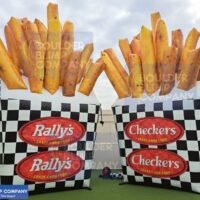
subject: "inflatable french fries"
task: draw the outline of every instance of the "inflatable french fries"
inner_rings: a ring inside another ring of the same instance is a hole
[[[43,93],[45,88],[52,96],[59,88],[61,86],[63,90],[63,95],[70,97],[75,95],[77,83],[81,83],[80,92],[86,95],[90,94],[94,86],[97,79],[103,70],[103,62],[97,69],[93,66],[99,66],[99,61],[93,64],[91,56],[94,50],[94,44],[92,43],[85,44],[84,48],[78,52],[74,50],[74,25],[71,21],[66,20],[63,26],[63,28],[60,22],[58,8],[58,4],[49,3],[47,9],[47,26],[37,18],[35,18],[34,22],[30,21],[27,17],[19,18],[11,17],[7,25],[5,26],[4,31],[7,46],[7,50],[0,39],[1,56],[1,72],[0,76],[8,88],[9,89],[25,89],[26,87],[23,81],[23,77],[26,76],[29,84],[30,91],[34,93]],[[121,65],[121,70],[127,77],[127,85],[128,83],[128,75]]]
[[[197,45],[200,34],[196,28],[192,28],[187,37],[184,44],[184,37],[181,29],[176,29],[171,32],[171,45],[169,41],[167,26],[159,12],[152,13],[150,17],[151,23],[151,30],[143,25],[140,32],[133,36],[130,44],[128,38],[120,39],[118,45],[124,60],[120,60],[116,52],[113,48],[107,48],[101,52],[101,58],[94,62],[92,60],[92,56],[95,44],[91,43],[85,44],[83,48],[78,51],[75,51],[74,23],[69,20],[65,21],[62,27],[59,17],[58,4],[49,3],[47,10],[47,27],[43,22],[36,18],[33,23],[26,17],[18,19],[12,16],[4,29],[7,47],[7,50],[1,41],[1,77],[9,89],[22,89],[26,88],[23,81],[24,74],[28,79],[30,91],[36,93],[43,93],[45,88],[52,96],[61,86],[64,96],[75,96],[77,91],[87,96],[91,94],[97,80],[102,72],[105,72],[119,98],[124,98],[129,97],[136,98],[140,98],[145,94],[150,96],[157,92],[161,95],[168,95],[176,87],[181,90],[189,90],[193,88],[200,79],[200,55]]]
[[[38,29],[38,31],[40,35],[41,40],[45,45],[47,41],[47,37],[48,31],[46,27],[40,20],[36,18],[34,22],[36,25]]]
[[[120,39],[119,42],[119,46],[123,56],[128,67],[129,67],[129,55],[132,53],[131,50],[128,39]]]
[[[47,46],[45,60],[45,78],[44,83],[46,90],[53,94],[58,90],[60,83],[60,68],[61,48],[61,41],[62,29],[59,18],[58,13],[58,6],[55,4],[50,3],[47,10],[48,14],[48,31]]]
[[[156,41],[155,43],[156,39],[156,34],[157,24],[158,22],[161,18],[161,16],[159,12],[154,12],[156,13],[152,13],[151,16],[151,21],[152,33],[154,46],[156,46]],[[156,55],[156,52],[155,53]]]
[[[115,89],[119,97],[119,98],[123,98],[131,96],[130,95],[130,93],[129,88],[125,80],[124,80],[119,72],[106,52],[102,52],[101,55],[102,59],[105,64],[105,72],[109,79],[111,83]]]
[[[8,50],[9,55],[11,59],[12,59],[15,64],[17,70],[19,71],[20,66],[21,66],[19,57],[18,56],[18,52],[16,40],[15,41],[13,33],[11,29],[7,24],[4,29],[5,39],[6,37],[6,42]]]
[[[62,34],[61,52],[60,72],[60,85],[62,86],[64,82],[64,76],[67,69],[69,62],[71,54],[72,55],[74,48],[74,26],[72,22],[68,21],[67,20],[64,24]]]
[[[184,66],[185,62],[185,59],[187,59],[187,56],[188,50],[192,50],[195,49],[199,38],[199,33],[197,29],[195,28],[193,28],[189,33],[186,39],[185,43],[181,56],[179,66],[178,76],[178,80],[182,79],[181,78],[182,72],[184,71],[185,65]]]
[[[22,25],[23,29],[23,31],[25,35],[28,45],[32,42],[30,41],[41,41],[41,40],[38,30],[37,25],[30,21],[28,21]]]
[[[69,62],[69,64],[66,71],[64,76],[64,80],[63,95],[66,96],[73,96],[75,95],[76,85],[78,78],[78,73],[80,68],[78,67],[80,66],[81,52],[79,51],[75,51],[71,56],[71,58]]]
[[[153,42],[152,32],[147,28],[143,26],[142,25],[141,32],[141,53],[142,67],[144,82],[144,87],[148,95],[150,95],[154,93],[158,88],[158,77],[156,67],[156,60]]]
[[[101,61],[102,62],[91,63],[91,64],[82,82],[80,86],[79,91],[80,92],[88,96],[89,96],[98,78],[103,71],[104,65],[105,64]]]
[[[3,43],[0,39],[0,76],[3,81],[4,81],[8,88],[9,89],[26,89],[26,85],[25,85],[19,72],[9,56],[8,53],[3,45]]]
[[[23,70],[24,75],[29,76],[30,72],[29,63],[30,65],[29,61],[27,51],[28,53],[28,47],[27,43],[26,38],[23,31],[21,20],[17,19],[18,18],[11,17],[10,22],[9,20],[8,25],[11,29],[13,33],[14,38],[16,42],[18,57],[18,58],[20,61],[20,66]]]
[[[158,91],[159,95],[168,95],[177,84],[179,89],[184,90],[189,90],[193,88],[198,80],[200,80],[200,70],[199,72],[200,58],[198,55],[199,50],[196,49],[200,33],[195,27],[189,32],[184,45],[183,35],[182,31],[179,29],[172,31],[172,41],[170,46],[169,42],[167,26],[165,22],[161,17],[159,12],[151,13],[151,22],[152,30],[144,26],[142,26],[140,33],[134,36],[130,44],[128,43],[128,39],[119,39],[119,47],[125,62],[129,70],[129,74],[127,74],[119,60],[114,53],[114,50],[110,48],[103,51],[102,57],[105,64],[105,71],[120,99],[130,95],[130,90],[132,98],[141,98],[145,92],[149,96],[153,95],[154,93]],[[121,79],[126,80],[128,79],[128,93],[122,92],[120,91],[123,86]],[[109,67],[113,69],[113,73],[108,73]],[[112,77],[114,73],[117,77]],[[116,71],[117,68],[118,74]]]
[[[161,83],[160,95],[166,95],[170,93],[173,88],[175,84],[175,79],[176,67],[177,55],[178,53],[176,47],[168,47],[165,51],[162,64],[161,67],[161,80],[160,85]]]
[[[93,62],[92,58],[91,60],[90,58],[86,65],[84,70],[83,77],[84,78],[85,77],[87,73],[89,68]]]
[[[110,48],[103,51],[106,52],[113,63],[118,71],[122,77],[127,83],[128,85],[129,77],[129,76],[125,69],[123,67],[115,53],[113,49]]]
[[[141,59],[141,44],[140,39],[134,38],[132,39],[134,40],[132,40],[130,45],[132,53],[135,54],[137,54]]]
[[[158,77],[160,83],[161,75],[161,69],[162,63],[164,56],[164,54],[168,47],[168,37],[167,28],[165,23],[164,20],[160,19],[161,20],[158,20],[156,27],[156,35],[155,39],[156,47],[156,53],[157,65]]]
[[[140,98],[142,96],[143,92],[143,81],[142,66],[141,61],[139,55],[135,54],[130,54],[129,58],[130,72],[130,83],[131,93],[133,98]]]
[[[38,30],[37,25],[29,21],[25,24],[24,29],[24,31],[27,39],[28,45],[28,54],[30,66],[30,71],[29,80],[30,88],[31,92],[38,93],[42,93],[43,88],[44,76],[44,67],[45,51],[44,44],[42,43],[40,35]]]
[[[89,43],[91,44],[87,44],[84,48],[81,54],[80,63],[80,67],[78,75],[77,83],[81,83],[80,82],[82,79],[85,69],[86,65],[90,58],[91,54],[92,54],[94,49],[93,44],[94,43]]]
[[[177,47],[177,59],[176,63],[177,67],[179,66],[180,58],[182,53],[183,45],[183,34],[181,30],[179,29],[172,31],[172,47],[173,45],[176,49]],[[177,71],[180,71],[180,69],[177,69]]]
[[[190,50],[186,49],[185,51],[186,57],[184,60],[184,63],[182,63],[184,67],[181,70],[180,83],[179,81],[178,87],[179,89],[188,90],[195,86],[196,81],[198,76],[199,68],[199,64],[198,64],[200,57],[199,58],[200,53],[200,49]]]

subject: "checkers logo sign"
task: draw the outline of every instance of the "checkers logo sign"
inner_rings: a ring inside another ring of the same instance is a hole
[[[184,133],[184,130],[182,126],[176,122],[168,119],[157,117],[146,117],[148,118],[143,118],[134,120],[129,123],[125,128],[125,132],[127,136],[128,137],[132,140],[138,143],[148,145],[161,145],[168,144],[174,142],[182,137]]]
[[[185,160],[183,158],[176,154],[172,152],[166,150],[156,149],[139,149],[141,150],[136,150],[134,151],[130,154],[129,155],[127,159],[128,165],[133,169],[139,173],[154,177],[158,177],[162,178],[173,177],[179,176],[187,170],[187,164]]]
[[[56,151],[51,151],[49,152],[44,152],[31,155],[24,159],[17,165],[16,170],[18,175],[23,178],[30,181],[37,182],[50,182],[69,178],[73,176],[79,172],[83,168],[84,164],[83,160],[78,156],[74,154],[68,152]]]
[[[187,163],[183,158],[176,154],[170,151],[159,149],[148,148],[150,149],[142,149],[136,150],[129,154],[127,161],[128,165],[134,170],[139,173],[150,176],[155,177],[165,178],[174,177],[178,176],[183,173],[187,170]],[[181,125],[174,121],[168,119],[157,117],[149,117],[145,118],[134,120],[128,124],[125,128],[125,132],[128,137],[135,142],[146,145],[157,145],[157,146],[171,143],[176,141],[180,139],[184,134],[184,130]]]
[[[41,147],[54,147],[65,146],[73,143],[79,140],[83,137],[85,133],[85,129],[83,125],[80,123],[74,120],[66,118],[58,117],[47,117],[45,118],[41,118],[30,122],[21,127],[19,131],[19,135],[22,140],[29,144]]]

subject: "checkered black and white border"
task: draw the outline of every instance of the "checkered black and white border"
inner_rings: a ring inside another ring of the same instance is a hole
[[[29,186],[29,191],[36,193],[55,190],[63,190],[69,187],[77,188],[90,187],[90,182],[93,156],[94,144],[96,137],[96,129],[100,105],[92,104],[73,104],[53,102],[46,102],[23,100],[14,100],[10,99],[6,100],[0,100],[1,109],[0,111],[2,124],[3,146],[3,163],[0,168],[1,184],[24,184]],[[50,151],[53,150],[58,150],[71,152],[79,156],[84,160],[85,164],[84,168],[76,175],[68,179],[55,182],[43,183],[32,182],[25,180],[18,176],[15,169],[19,161],[28,156],[38,152]],[[21,126],[30,121],[44,117],[50,117],[48,116],[64,117],[76,120],[83,124],[86,130],[86,135],[77,142],[65,147],[58,147],[44,148],[33,146],[22,141],[19,137],[17,133]]]
[[[141,104],[133,105],[113,106],[113,112],[117,130],[118,134],[118,140],[123,174],[123,178],[124,182],[132,183],[136,183],[146,185],[152,185],[170,188],[172,187],[179,188],[183,190],[192,191],[200,193],[200,100],[194,99],[196,100],[189,100],[167,101],[168,102]],[[138,149],[142,149],[145,148],[154,148],[165,149],[174,152],[182,157],[186,160],[188,164],[188,168],[186,172],[179,176],[172,178],[155,178],[140,174],[135,171],[128,166],[126,159],[131,152]],[[155,117],[153,116],[167,118],[175,121],[182,125],[185,130],[184,136],[179,140],[170,144],[160,146],[148,145],[141,145],[135,142],[130,140],[125,134],[124,129],[127,124],[132,120],[141,118],[146,117]]]

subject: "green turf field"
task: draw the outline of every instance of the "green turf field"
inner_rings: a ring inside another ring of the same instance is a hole
[[[92,191],[84,190],[80,190],[61,192],[49,193],[38,195],[34,195],[29,198],[31,200],[129,200],[133,199],[136,200],[200,200],[200,195],[194,193],[172,190],[164,189],[149,187],[133,185],[118,185],[122,181],[116,180],[105,180],[98,178],[100,171],[93,171],[93,176],[91,184]]]

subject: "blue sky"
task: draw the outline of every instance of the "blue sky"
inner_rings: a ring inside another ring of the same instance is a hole
[[[181,28],[184,34],[184,39],[189,31],[193,26],[200,30],[200,0],[164,0],[160,1],[152,0],[79,0],[51,0],[53,1],[45,0],[7,0],[2,2],[0,9],[1,16],[0,25],[1,30],[0,35],[4,41],[3,31],[5,25],[11,16],[22,17],[28,17],[31,21],[36,17],[40,19],[46,24],[46,7],[49,2],[55,2],[59,4],[60,16],[62,23],[68,19],[75,23],[75,31],[80,32],[89,32],[93,35],[92,39],[95,46],[94,59],[98,58],[100,51],[110,47],[114,48],[124,66],[125,64],[118,47],[118,40],[121,38],[128,38],[130,41],[133,36],[139,32],[142,25],[150,26],[150,15],[152,12],[159,11],[166,22],[168,26],[169,36],[171,35],[171,30]],[[110,107],[117,97],[110,83],[104,73],[100,77],[95,88],[95,92],[100,101],[105,109],[109,109]]]

